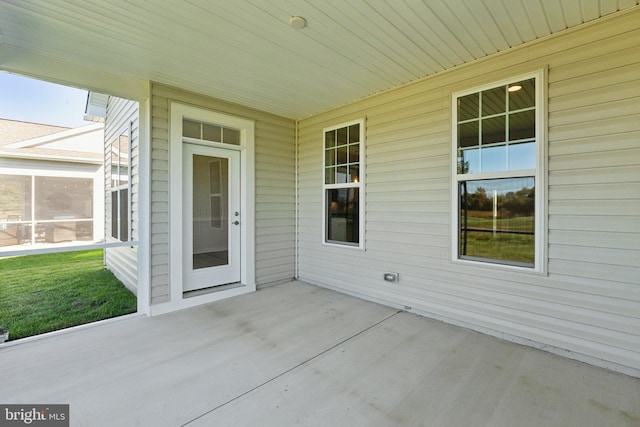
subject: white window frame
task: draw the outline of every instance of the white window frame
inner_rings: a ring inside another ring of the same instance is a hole
[[[365,119],[363,118],[324,128],[322,134],[322,229],[322,244],[328,246],[347,248],[352,248],[364,250],[365,246],[365,178]],[[360,132],[359,137],[359,179],[357,183],[326,184],[326,136],[327,131],[328,132],[357,124],[359,125]],[[358,188],[358,207],[359,235],[358,244],[353,244],[346,242],[331,241],[327,239],[328,226],[327,225],[327,190],[336,189],[344,189],[346,188]]]
[[[116,211],[117,217],[117,237],[113,237],[113,218],[111,218],[111,229],[108,235],[112,240],[123,242],[133,242],[132,231],[132,155],[133,145],[132,141],[133,125],[131,121],[116,135],[116,140],[111,142],[111,151],[113,159],[113,147],[114,143],[118,143],[117,171],[118,181],[119,183],[121,174],[120,169],[120,138],[125,134],[128,139],[127,162],[128,167],[127,174],[127,184],[110,188],[110,194],[117,193],[118,207]],[[122,218],[120,214],[121,210],[121,190],[127,189],[127,239],[123,240],[120,235]],[[112,164],[110,173],[113,173],[113,166]],[[110,175],[110,186],[112,182]],[[110,210],[113,212],[113,205]]]
[[[452,262],[458,264],[524,272],[540,274],[547,274],[547,214],[548,210],[547,185],[547,69],[542,69],[453,93],[451,105],[452,146],[451,155],[451,207],[452,217],[451,244]],[[467,95],[525,80],[535,78],[536,84],[535,100],[536,166],[535,170],[525,170],[461,174],[457,174],[458,150],[457,100]],[[459,208],[459,183],[465,181],[488,179],[526,177],[533,176],[535,180],[535,243],[534,254],[535,258],[533,268],[503,263],[499,260],[492,261],[461,259],[459,255],[459,225],[460,219]]]

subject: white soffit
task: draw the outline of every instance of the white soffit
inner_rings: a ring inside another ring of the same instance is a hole
[[[160,82],[292,118],[302,118],[521,44],[638,5],[638,0],[309,0],[236,0],[232,1],[160,0],[137,1],[121,0],[42,0],[30,1],[9,0],[0,2],[0,59],[4,48],[13,55],[21,52],[133,78]],[[293,15],[306,19],[305,28],[294,29],[288,23]]]

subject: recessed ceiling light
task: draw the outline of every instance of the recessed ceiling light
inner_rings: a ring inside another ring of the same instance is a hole
[[[306,27],[307,22],[305,18],[298,16],[292,16],[289,20],[289,25],[293,28],[298,30],[303,28]]]
[[[522,86],[517,84],[513,84],[515,85],[511,85],[508,89],[509,92],[514,92],[518,91],[522,89]]]

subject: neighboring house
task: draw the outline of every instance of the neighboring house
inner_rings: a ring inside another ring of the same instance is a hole
[[[91,32],[92,51],[65,51],[55,64],[83,64],[88,68],[66,67],[73,80],[138,100],[138,119],[134,107],[115,98],[106,115],[106,149],[111,239],[132,238],[108,263],[136,280],[140,312],[156,315],[253,291],[258,287],[297,279],[640,377],[640,6],[625,1],[628,10],[584,24],[580,16],[594,12],[570,1],[579,11],[563,9],[572,28],[548,22],[541,3],[510,15],[502,3],[489,9],[487,2],[459,2],[432,20],[426,7],[421,18],[405,9],[375,15],[371,4],[367,14],[333,16],[338,8],[348,13],[347,1],[318,5],[324,12],[300,39],[261,25],[258,36],[241,26],[274,20],[267,12],[246,4],[260,19],[241,12],[242,20],[222,19],[210,11],[200,33],[192,34],[152,24],[166,21],[149,9],[133,28],[150,37],[120,34],[117,42],[108,38],[113,29]],[[22,45],[19,36],[3,32],[13,70],[44,76],[49,59],[39,45]],[[266,38],[274,44],[257,63],[242,54],[242,35],[257,43]],[[210,52],[205,32],[218,30],[217,22],[237,30],[210,38],[241,46]],[[415,46],[443,59],[444,67],[429,73],[414,63],[423,57]],[[333,74],[332,65],[348,57],[355,72],[342,68],[332,85],[305,81]],[[365,97],[355,90],[380,76],[395,83],[393,88],[378,86]],[[541,27],[519,29],[533,36],[523,43],[514,22],[536,22]],[[343,56],[335,53],[352,42],[378,58],[372,59],[356,49]],[[316,109],[313,99],[332,94],[332,108]],[[490,45],[493,40],[504,49],[485,55],[474,43]],[[366,40],[354,34],[367,28],[385,28]],[[204,10],[184,8],[179,16],[199,19]],[[290,86],[306,88],[289,93],[277,76],[284,72]],[[402,85],[389,70],[410,71]],[[308,40],[314,41],[313,62],[304,55]],[[305,73],[279,66],[279,61],[304,67]],[[476,5],[483,15],[468,16],[468,5]],[[465,33],[465,16],[479,40]],[[111,41],[102,56],[94,46]],[[271,86],[280,87],[281,93],[269,98]],[[443,50],[460,57],[447,62]],[[174,55],[165,54],[175,37]],[[343,18],[358,30],[346,31]],[[498,43],[509,36],[521,42]],[[501,15],[501,27],[489,20]],[[606,1],[607,11],[620,3]],[[493,23],[482,28],[475,19]],[[104,72],[94,78],[92,66]],[[42,57],[21,52],[42,51]],[[334,32],[349,39],[332,39]]]
[[[73,242],[94,242],[103,240],[103,201],[101,195],[103,179],[102,151],[103,125],[98,123],[74,129],[4,119],[0,119],[0,247],[8,250],[20,247],[30,247]]]

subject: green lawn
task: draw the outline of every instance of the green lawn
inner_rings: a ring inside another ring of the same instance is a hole
[[[535,260],[535,239],[533,235],[522,235],[501,233],[494,237],[492,233],[482,232],[468,232],[467,237],[467,251],[465,255],[483,258],[528,263],[533,264]]]
[[[497,233],[493,234],[493,219],[484,212],[469,211],[469,216],[467,220],[467,225],[470,230],[467,234],[466,255],[476,257],[533,264],[535,257],[535,239],[534,234],[535,220],[533,216],[526,217],[501,218],[496,220],[496,227]],[[464,219],[460,218],[461,224],[464,224]]]
[[[0,259],[0,326],[9,328],[11,341],[17,339],[135,312],[137,308],[136,297],[109,271],[103,266],[103,250],[87,251],[34,255]]]
[[[496,224],[498,230],[522,231],[526,232],[528,231],[533,232],[535,225],[535,221],[534,217],[513,217],[515,218],[497,219]],[[493,218],[482,218],[470,215],[467,220],[468,228],[476,228],[492,230],[493,226]],[[461,225],[465,221],[461,217]]]

